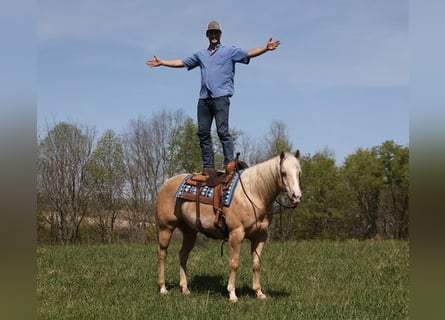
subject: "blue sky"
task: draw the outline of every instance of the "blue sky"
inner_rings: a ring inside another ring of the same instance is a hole
[[[401,145],[409,144],[409,14],[408,1],[396,0],[348,0],[313,1],[289,0],[273,3],[259,3],[255,1],[156,1],[79,0],[71,1],[42,0],[37,3],[37,130],[42,133],[47,125],[63,120],[95,126],[100,133],[110,128],[119,133],[124,133],[130,120],[143,116],[147,117],[164,108],[172,110],[181,109],[195,120],[200,81],[199,70],[148,68],[144,62],[155,54],[166,59],[184,58],[208,45],[205,33],[206,24],[214,18],[220,22],[223,30],[222,43],[247,49],[264,45],[270,37],[282,41],[278,49],[251,60],[249,65],[236,65],[235,92],[231,104],[231,128],[246,132],[253,139],[261,139],[268,131],[272,120],[284,121],[288,130],[288,135],[294,146],[306,154],[312,154],[326,147],[334,150],[338,164],[358,148],[370,148],[390,139]]]

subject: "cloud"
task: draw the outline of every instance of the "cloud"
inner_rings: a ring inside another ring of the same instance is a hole
[[[154,1],[133,0],[129,2],[113,0],[82,0],[70,2],[53,0],[43,0],[39,2],[38,19],[38,42],[43,45],[52,41],[64,41],[77,40],[95,42],[111,42],[138,47],[152,47],[163,48],[168,46],[174,48],[189,43],[188,36],[193,41],[197,30],[202,31],[205,26],[205,18],[195,19],[201,14],[197,2],[191,3],[193,4],[177,2],[173,11],[170,2],[166,1],[152,2]],[[204,38],[204,31],[201,36]]]
[[[282,46],[275,52],[260,57],[262,63],[251,63],[252,75],[260,75],[248,79],[252,81],[268,81],[261,79],[270,74],[279,74],[279,80],[285,85],[297,86],[306,85],[408,85],[408,2],[404,0],[380,0],[358,1],[339,0],[326,2],[294,0],[283,1],[276,5],[229,1],[223,3],[208,1],[203,3],[198,1],[176,2],[173,9],[170,1],[149,1],[137,0],[126,2],[114,0],[85,0],[71,1],[41,0],[38,9],[38,39],[40,47],[52,42],[82,41],[88,44],[112,43],[144,50],[150,55],[157,54],[166,58],[180,58],[204,47],[207,43],[204,34],[206,23],[212,19],[219,19],[223,28],[223,42],[248,48],[265,44],[269,36],[282,40]]]
[[[286,16],[281,23],[282,32],[280,36],[282,44],[274,59],[267,57],[269,63],[265,63],[258,66],[264,75],[279,72],[281,81],[285,84],[295,86],[309,85],[336,86],[407,86],[409,79],[408,69],[409,61],[409,46],[408,1],[341,1],[325,2],[322,6],[319,2],[309,1],[299,1],[295,6],[295,14],[292,21]]]

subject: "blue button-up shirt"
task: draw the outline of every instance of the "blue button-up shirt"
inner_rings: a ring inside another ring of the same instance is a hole
[[[233,46],[224,46],[219,44],[213,53],[208,49],[202,50],[195,53],[189,57],[182,60],[184,65],[189,71],[199,66],[201,69],[201,82],[200,99],[204,99],[210,97],[214,98],[224,96],[232,96],[234,92],[235,63],[242,63],[247,64],[251,61],[247,51]]]

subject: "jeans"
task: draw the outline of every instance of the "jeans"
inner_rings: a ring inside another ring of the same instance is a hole
[[[198,136],[200,140],[200,146],[202,155],[203,167],[208,168],[214,168],[214,160],[211,136],[211,127],[214,118],[216,123],[217,133],[222,145],[224,157],[224,166],[233,159],[233,146],[232,137],[229,131],[229,114],[230,100],[228,96],[223,96],[223,97],[199,99],[197,110],[198,126]]]

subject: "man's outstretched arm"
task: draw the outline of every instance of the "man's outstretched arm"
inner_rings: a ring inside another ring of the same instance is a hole
[[[279,40],[275,41],[272,40],[272,38],[270,38],[266,45],[261,47],[250,49],[252,50],[249,50],[248,54],[250,58],[256,57],[268,51],[270,51],[274,50],[280,45],[280,41]]]
[[[165,66],[175,68],[179,68],[184,67],[183,61],[181,59],[171,60],[163,60],[156,56],[153,56],[155,57],[151,60],[147,60],[145,64],[151,67]]]

